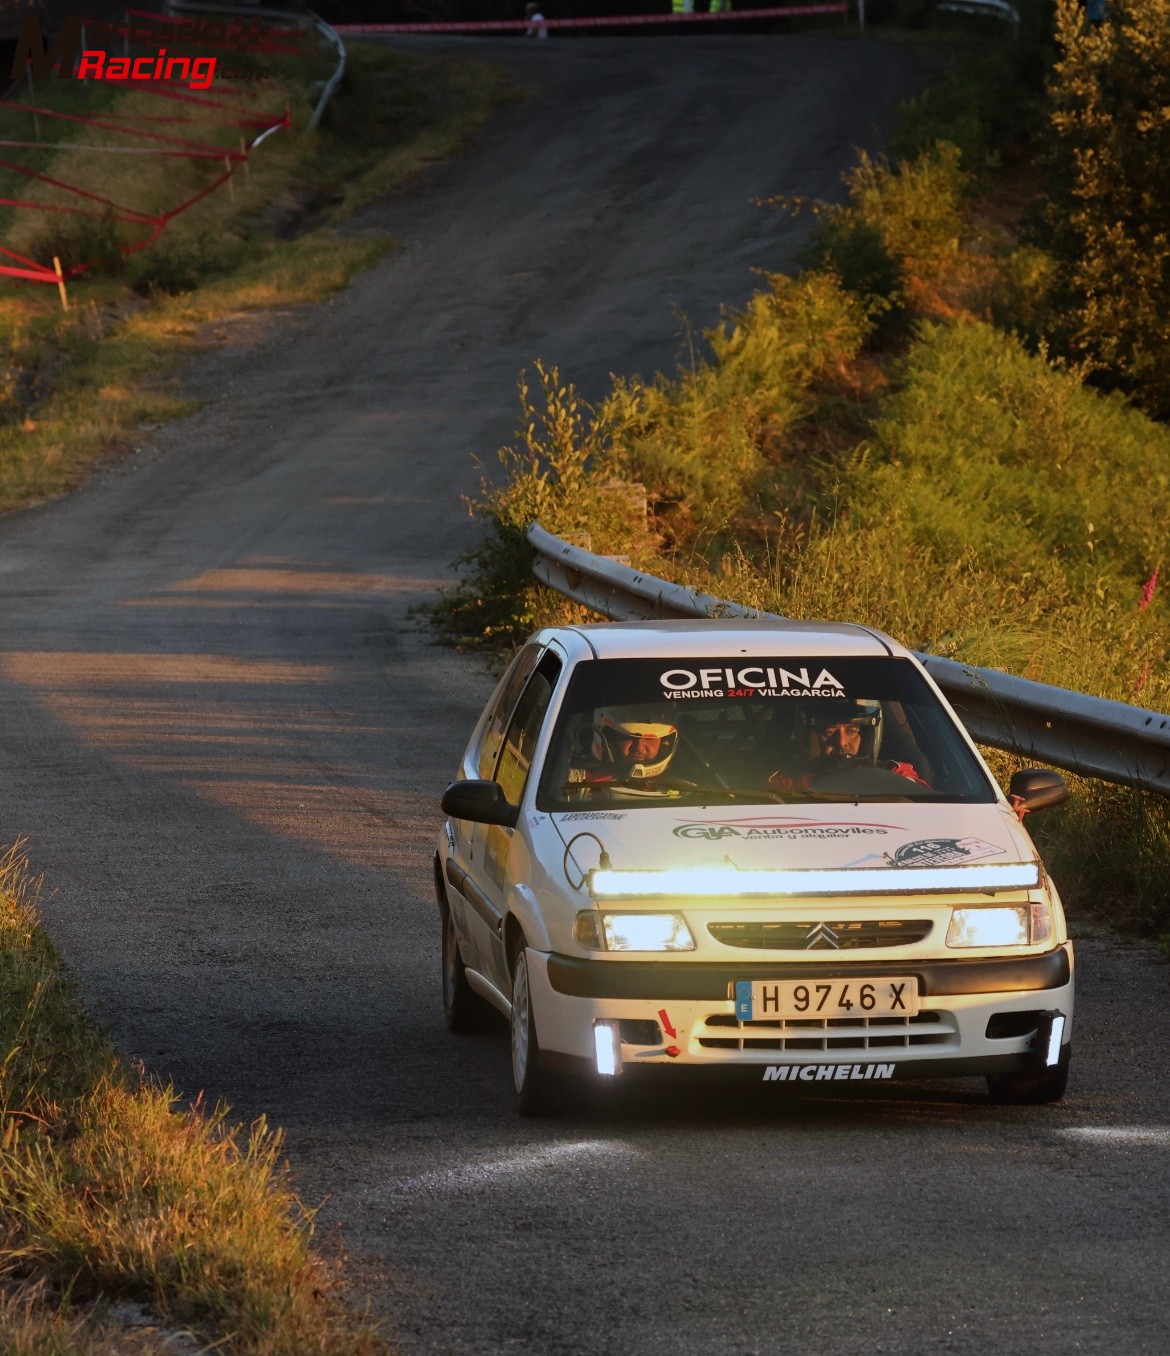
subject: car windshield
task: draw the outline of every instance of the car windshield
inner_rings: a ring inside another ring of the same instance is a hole
[[[827,801],[905,801],[994,802],[995,793],[989,779],[914,664],[902,658],[726,658],[582,661],[574,670],[559,714],[538,790],[537,807],[545,812],[669,801],[685,805]]]

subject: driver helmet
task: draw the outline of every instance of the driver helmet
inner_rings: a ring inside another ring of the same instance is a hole
[[[592,753],[602,764],[612,768],[619,779],[643,779],[661,776],[669,765],[677,748],[678,734],[676,725],[657,718],[657,710],[634,707],[598,708],[595,714]]]
[[[837,756],[848,756],[860,761],[875,763],[880,752],[882,729],[882,709],[880,701],[867,699],[847,700],[830,699],[818,703],[811,713],[809,719],[810,728],[816,735],[834,726],[851,725],[857,726],[861,737],[859,751],[852,755],[843,755],[839,750]]]

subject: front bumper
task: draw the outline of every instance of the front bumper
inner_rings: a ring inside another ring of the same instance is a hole
[[[608,962],[529,952],[530,987],[541,1048],[554,1065],[580,1072],[594,1069],[594,1026],[598,1021],[618,1023],[623,1071],[679,1066],[745,1075],[759,1081],[844,1082],[960,1076],[1039,1070],[1049,1063],[1053,1020],[1063,1016],[1062,1044],[1070,1041],[1073,1012],[1073,956],[1069,943],[1042,955],[989,959],[942,959],[930,961],[735,964],[688,962]],[[917,976],[920,999],[917,1017],[808,1021],[738,1021],[733,996],[736,980],[880,977],[884,974]]]

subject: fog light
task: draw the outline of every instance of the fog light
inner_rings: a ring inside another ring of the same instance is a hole
[[[1046,1066],[1052,1066],[1058,1063],[1059,1059],[1066,1019],[1063,1014],[1057,1014],[1052,1019],[1046,1055]]]
[[[620,1036],[617,1024],[605,1021],[598,1021],[594,1025],[595,1058],[597,1073],[604,1076],[613,1076],[621,1072]]]

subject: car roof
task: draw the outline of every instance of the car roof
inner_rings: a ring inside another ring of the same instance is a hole
[[[585,640],[599,659],[618,658],[693,656],[730,657],[737,653],[759,657],[842,656],[869,657],[904,656],[909,652],[881,632],[853,624],[791,621],[785,619],[648,621],[584,625],[568,629]]]

